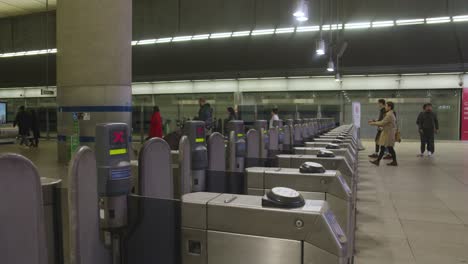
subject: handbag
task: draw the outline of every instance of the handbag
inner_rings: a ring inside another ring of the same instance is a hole
[[[401,138],[401,133],[399,129],[397,128],[395,135],[395,140],[396,142],[401,143],[402,139]]]

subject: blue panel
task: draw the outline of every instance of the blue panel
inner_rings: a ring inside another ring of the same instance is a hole
[[[132,106],[60,106],[62,107],[58,107],[58,112],[132,112]]]

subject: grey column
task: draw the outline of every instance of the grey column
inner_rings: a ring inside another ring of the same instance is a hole
[[[105,122],[122,122],[127,123],[131,126],[131,52],[132,26],[132,0],[57,0],[57,90],[58,116],[58,149],[59,161],[65,162],[69,159],[70,147],[69,137],[73,132],[72,112],[85,112],[90,113],[90,120],[79,121],[81,145],[93,145],[95,133],[95,124]]]

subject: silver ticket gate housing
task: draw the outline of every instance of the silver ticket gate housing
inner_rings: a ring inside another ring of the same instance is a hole
[[[299,155],[316,155],[324,151],[329,151],[333,153],[337,156],[344,156],[348,162],[349,164],[353,164],[356,162],[355,157],[351,155],[351,152],[347,149],[343,148],[339,148],[339,147],[340,146],[336,145],[337,148],[329,148],[329,146],[323,148],[313,147],[298,147],[294,148],[294,154]]]
[[[101,231],[101,239],[107,247],[112,249],[114,260],[121,259],[120,254],[122,235],[122,231],[127,226],[128,218],[127,198],[132,187],[130,155],[129,130],[128,124],[122,123],[104,123],[96,125],[96,158],[99,200],[99,223]]]
[[[193,193],[182,196],[182,263],[187,264],[276,264],[311,264],[315,263],[328,264],[344,264],[347,260],[347,238],[326,201],[306,200],[303,206],[293,209],[285,209],[262,206],[264,198],[257,196],[222,194],[212,193]],[[285,191],[288,198],[291,192]]]
[[[299,168],[269,168],[255,167],[246,169],[247,179],[248,195],[254,195],[261,196],[265,195],[268,191],[277,186],[287,187],[296,190],[302,194],[305,199],[316,200],[326,200],[334,213],[340,225],[345,231],[348,237],[354,237],[354,202],[351,189],[339,171],[333,170],[326,170],[318,163],[316,172],[301,172]],[[350,247],[348,253],[350,253],[349,258],[351,261],[354,245],[349,243]]]
[[[37,169],[32,162],[22,156],[15,154],[0,154],[0,217],[1,221],[0,230],[0,249],[1,263],[12,264],[44,264],[49,263],[48,258],[43,201],[40,178]]]
[[[181,181],[184,182],[191,181],[187,188],[190,190],[181,190],[181,195],[188,192],[206,191],[206,171],[208,167],[208,154],[206,141],[205,124],[203,121],[189,121],[185,123],[184,130],[184,135],[181,139],[179,154],[180,169],[181,175]]]
[[[340,140],[326,140],[328,141],[312,142],[307,142],[305,143],[305,147],[316,147],[323,148],[330,144],[335,144],[339,145],[340,148],[344,148],[349,150],[351,153],[351,155],[357,157],[358,153],[358,150],[350,143],[344,143]]]

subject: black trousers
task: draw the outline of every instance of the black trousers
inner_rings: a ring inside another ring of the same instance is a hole
[[[422,134],[420,131],[421,145],[421,153],[423,153],[426,151],[426,147],[429,152],[433,153],[435,152],[434,135],[435,133],[433,129],[423,129]]]
[[[375,146],[375,153],[379,153],[380,149],[380,146],[378,144],[380,136],[382,131],[380,130],[378,130],[378,131],[375,138],[376,145]]]
[[[388,151],[392,157],[393,161],[393,162],[397,162],[396,151],[395,153],[394,147],[386,146],[388,147],[382,146],[381,146],[379,155],[378,160],[379,162],[382,159],[385,154],[385,150],[389,150]]]

